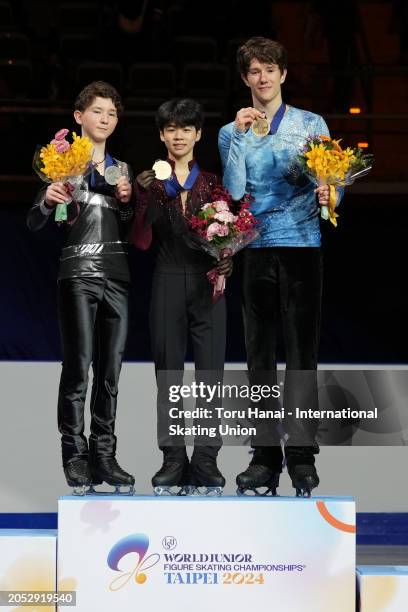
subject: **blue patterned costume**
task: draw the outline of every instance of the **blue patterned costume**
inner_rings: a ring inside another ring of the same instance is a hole
[[[251,209],[260,225],[261,235],[249,247],[320,247],[319,209],[314,191],[316,186],[301,172],[296,164],[296,159],[308,136],[322,135],[329,136],[328,128],[322,116],[289,106],[276,134],[258,138],[250,128],[246,133],[237,129],[233,122],[223,127],[219,135],[219,147],[224,170],[223,183],[235,200],[239,200],[245,193],[250,193],[254,199]]]

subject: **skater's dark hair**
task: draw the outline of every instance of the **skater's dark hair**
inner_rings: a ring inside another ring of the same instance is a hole
[[[75,101],[74,110],[85,111],[92,103],[96,97],[111,99],[119,116],[123,111],[123,106],[121,98],[117,90],[113,86],[106,82],[102,81],[94,81],[85,87],[78,95]]]
[[[158,109],[156,115],[156,124],[159,130],[163,131],[166,126],[173,124],[176,126],[181,127],[194,126],[197,131],[202,129],[203,121],[203,112],[201,104],[194,100],[186,98],[184,99],[174,99],[164,102]]]
[[[287,52],[283,45],[276,41],[262,37],[252,37],[243,44],[237,51],[237,63],[238,69],[241,75],[246,76],[249,70],[250,64],[253,59],[257,59],[260,63],[276,64],[282,73],[287,67],[288,63]]]

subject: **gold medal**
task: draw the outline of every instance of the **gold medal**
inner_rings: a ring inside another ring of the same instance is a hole
[[[155,172],[157,180],[166,180],[170,178],[172,174],[172,168],[170,164],[166,161],[162,160],[157,160],[153,166],[152,168]]]
[[[266,118],[259,118],[252,123],[251,128],[255,135],[259,137],[263,137],[267,135],[269,132],[270,127],[268,122]]]

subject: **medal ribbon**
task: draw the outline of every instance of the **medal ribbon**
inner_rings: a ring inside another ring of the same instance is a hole
[[[270,126],[269,135],[274,135],[277,131],[284,116],[286,110],[286,106],[284,102],[283,101],[279,108],[275,114],[273,118]]]
[[[117,165],[114,161],[111,155],[107,152],[106,154],[105,161],[105,170],[110,166]],[[90,181],[90,186],[92,187],[96,187],[95,174],[96,169],[92,170]]]
[[[200,170],[198,164],[195,162],[183,186],[179,182],[174,172],[170,178],[163,181],[166,193],[170,198],[176,198],[179,193],[184,190],[190,190],[194,184],[199,174]]]

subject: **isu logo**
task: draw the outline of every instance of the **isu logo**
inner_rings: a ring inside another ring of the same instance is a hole
[[[145,572],[159,562],[160,556],[157,552],[146,556],[149,545],[149,539],[147,535],[138,533],[127,536],[118,541],[112,548],[108,555],[107,562],[108,566],[119,574],[111,583],[109,587],[111,591],[117,591],[121,589],[133,578],[137,584],[142,584],[146,582],[147,576]]]
[[[167,549],[165,550],[170,550],[174,549],[177,545],[177,541],[175,537],[173,536],[167,536],[163,538],[162,543],[163,548]]]
[[[79,254],[82,255],[91,255],[100,253],[103,249],[103,244],[96,243],[94,244],[84,244],[80,246],[79,250]]]

